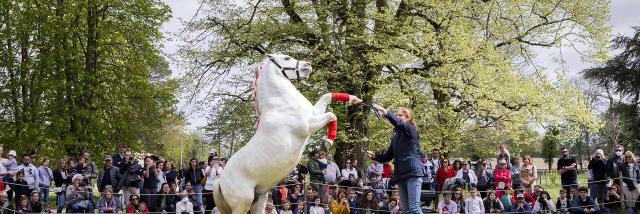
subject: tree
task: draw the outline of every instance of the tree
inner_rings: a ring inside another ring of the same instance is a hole
[[[180,51],[190,68],[184,79],[192,83],[190,90],[195,92],[211,90],[206,85],[213,82],[217,89],[230,76],[245,76],[246,82],[250,81],[245,72],[238,72],[254,66],[267,52],[282,52],[310,61],[316,70],[309,81],[324,90],[347,92],[358,96],[367,101],[397,106],[406,105],[415,110],[425,147],[433,147],[455,151],[464,144],[463,137],[467,130],[494,129],[515,139],[528,121],[540,121],[536,117],[549,113],[547,106],[560,107],[561,103],[549,104],[548,98],[557,96],[556,90],[540,75],[531,77],[521,76],[516,70],[519,64],[528,62],[535,46],[549,47],[561,45],[562,41],[577,38],[591,48],[588,57],[603,58],[607,28],[605,24],[608,8],[607,2],[602,0],[580,1],[575,0],[537,1],[531,0],[509,1],[373,1],[354,0],[332,1],[262,1],[229,2],[206,0],[200,17],[186,25],[188,44]],[[340,162],[351,155],[364,162],[362,151],[372,142],[387,142],[389,135],[374,139],[370,126],[367,107],[359,106],[347,107],[337,106],[333,108],[341,123],[339,139],[336,143],[336,160]],[[321,95],[316,91],[299,86],[311,101]],[[247,90],[238,90],[240,96],[248,97]],[[401,96],[397,97],[387,96],[390,91]]]
[[[640,148],[636,145],[640,145],[640,27],[637,26],[632,28],[636,31],[632,37],[622,36],[616,37],[613,41],[613,47],[616,49],[622,49],[622,52],[611,59],[593,68],[585,69],[582,73],[584,78],[590,80],[598,86],[604,89],[609,104],[606,112],[602,115],[606,124],[600,132],[609,145],[618,144],[623,144],[639,152]]]
[[[168,67],[159,50],[161,24],[168,20],[170,9],[159,0],[116,1],[112,0],[30,0],[22,1],[8,0],[0,3],[0,80],[0,141],[21,153],[35,153],[52,158],[74,156],[84,150],[88,150],[98,157],[115,151],[118,143],[125,143],[133,149],[151,147],[158,143],[162,133],[162,120],[174,114],[176,82],[167,75]]]
[[[548,170],[551,171],[552,166],[554,162],[554,157],[556,157],[559,151],[558,146],[560,142],[559,140],[560,130],[557,126],[550,126],[547,130],[543,139],[542,140],[542,157],[544,158],[544,162],[548,164]]]

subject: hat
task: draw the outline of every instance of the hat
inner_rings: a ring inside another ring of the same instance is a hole
[[[517,198],[524,198],[524,194],[520,193],[518,195],[517,193]]]
[[[11,156],[17,157],[16,152],[15,150],[10,150],[8,153],[8,155],[13,155]]]
[[[215,149],[211,149],[210,151],[209,149],[209,154],[217,154],[217,150],[216,152]]]
[[[79,179],[82,180],[83,178],[84,177],[80,174],[75,174],[72,179],[72,181],[75,180]]]
[[[506,160],[502,159],[498,162],[501,164],[506,164],[507,163]]]
[[[112,160],[112,156],[110,155],[105,155],[104,158],[104,160]]]

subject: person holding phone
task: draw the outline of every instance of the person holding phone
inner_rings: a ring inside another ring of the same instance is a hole
[[[421,153],[419,143],[419,135],[413,119],[411,110],[402,106],[395,112],[390,111],[378,105],[372,106],[384,115],[394,127],[394,134],[388,149],[384,153],[377,154],[367,149],[366,154],[372,159],[382,163],[394,160],[395,169],[394,170],[394,179],[397,183],[399,187],[399,191],[402,205],[403,213],[423,214],[420,205],[420,197],[422,180],[426,173],[421,163],[420,158]]]

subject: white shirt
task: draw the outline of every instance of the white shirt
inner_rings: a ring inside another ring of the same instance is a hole
[[[320,206],[312,206],[310,209],[309,213],[312,214],[324,214],[324,208]]]
[[[194,213],[193,209],[193,205],[188,199],[188,197],[184,197],[186,198],[176,203],[176,213],[180,213],[185,212],[192,214]]]
[[[358,180],[358,176],[359,176],[357,172],[356,168],[352,168],[352,170],[348,170],[348,168],[344,168],[346,169],[342,169],[341,173],[343,178],[346,180],[350,179],[349,178],[349,174],[353,174],[356,180],[357,178]]]
[[[483,202],[481,198],[480,197],[476,197],[474,198],[468,198],[465,202],[465,213],[470,214],[481,214],[485,212],[485,210]]]
[[[206,170],[205,168],[205,174],[203,175],[207,176],[207,179],[205,184],[204,189],[210,191],[214,191],[215,187],[215,180],[218,179],[223,172],[223,168],[219,166],[217,168],[213,166],[207,166]]]

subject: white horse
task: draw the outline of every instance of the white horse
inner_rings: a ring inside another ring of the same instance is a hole
[[[300,161],[308,139],[313,134],[322,128],[328,123],[336,120],[336,116],[330,112],[326,112],[326,106],[334,100],[347,102],[351,104],[361,101],[353,95],[340,94],[342,98],[337,98],[336,94],[327,93],[313,106],[294,86],[289,80],[308,77],[312,71],[311,65],[307,62],[294,59],[290,56],[271,54],[262,62],[262,69],[258,69],[254,90],[254,98],[256,102],[256,109],[259,115],[259,123],[255,134],[248,143],[228,160],[224,172],[215,184],[214,196],[219,212],[223,214],[245,214],[249,212],[253,214],[260,214],[264,212],[268,192],[284,177],[288,175]]]

